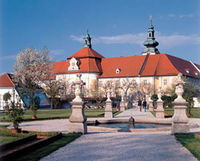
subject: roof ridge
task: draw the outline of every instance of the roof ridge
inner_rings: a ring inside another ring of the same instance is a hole
[[[145,57],[144,61],[138,75],[141,76],[142,72],[143,72],[149,57],[149,55],[148,53]]]
[[[175,66],[171,61],[168,56],[172,56],[171,55],[165,54],[164,54],[166,58],[167,56],[167,58],[171,64],[175,69],[178,73],[181,73]],[[174,55],[173,57],[175,57]],[[178,58],[177,56],[176,58]],[[179,59],[181,59],[180,57]],[[184,60],[183,58],[182,60]]]

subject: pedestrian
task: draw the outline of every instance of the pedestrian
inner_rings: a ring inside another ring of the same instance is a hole
[[[139,98],[138,103],[138,108],[140,109],[140,113],[141,111],[142,102]]]
[[[147,103],[145,99],[144,98],[143,104],[143,108],[146,113],[146,111]]]

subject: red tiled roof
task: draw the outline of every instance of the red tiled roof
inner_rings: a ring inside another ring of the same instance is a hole
[[[83,59],[79,59],[80,64],[79,67],[80,69],[76,71],[68,71],[68,68],[70,64],[70,60],[65,61],[57,62],[54,63],[54,70],[56,74],[60,74],[75,73],[101,73],[102,69],[101,70],[101,65],[100,60],[93,58],[81,58]]]
[[[160,54],[158,55],[150,55],[148,59],[144,69],[141,75],[142,76],[153,76],[170,75],[177,75],[179,72],[170,61],[167,56],[166,54]]]
[[[195,75],[195,73],[199,73],[192,64],[188,61],[172,56],[165,54],[159,54],[157,55],[149,55],[149,56],[140,75],[143,76],[159,76],[164,75],[162,76],[176,75],[181,72],[184,75],[196,78],[200,78],[200,75]],[[103,73],[98,77],[100,78],[113,77],[133,77],[138,76],[144,62],[146,56],[142,55],[138,56],[123,57],[109,58],[103,58],[101,64]],[[121,70],[119,74],[115,73],[117,68]],[[186,71],[186,69],[190,71],[188,74]]]
[[[71,56],[67,58],[69,59],[73,57],[78,58],[84,58],[88,57],[93,58],[101,58],[99,59],[103,58],[105,58],[93,49],[91,48],[83,48]]]
[[[123,77],[134,76],[138,76],[139,73],[145,59],[145,56],[143,55],[139,56],[135,56],[125,57],[105,58],[103,58],[101,63],[102,69],[102,75],[98,76],[101,78],[110,77]],[[116,69],[119,68],[120,70],[119,74],[116,73]]]
[[[184,60],[180,58],[169,55],[166,56],[168,57],[170,61],[177,70],[181,73],[186,76],[188,76],[196,78],[200,78],[200,75],[197,69],[193,66],[191,62]],[[198,73],[198,75],[194,74],[197,73]]]
[[[136,77],[140,75],[143,76],[160,76],[177,75],[180,71],[184,75],[196,78],[200,78],[200,75],[196,68],[188,61],[166,54],[150,55],[148,57],[145,55],[132,56],[126,57],[105,58],[94,50],[90,48],[82,48],[81,50],[69,57],[67,61],[55,62],[54,65],[55,65],[54,69],[56,74],[73,73],[83,73],[87,72],[94,73],[100,73],[99,78],[118,77]],[[79,67],[80,69],[76,71],[68,71],[69,62],[72,57],[75,57],[80,63]],[[120,68],[120,73],[116,73],[116,68]],[[200,66],[198,64],[197,66],[200,68]],[[187,69],[189,72],[188,74]],[[198,73],[198,75],[195,74]],[[145,60],[146,57],[146,62]]]
[[[0,76],[0,87],[15,87],[14,83],[12,81],[8,73],[6,73]]]

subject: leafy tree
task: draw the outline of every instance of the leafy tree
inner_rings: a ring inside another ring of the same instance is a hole
[[[191,108],[192,108],[194,104],[193,97],[196,97],[200,95],[200,91],[199,87],[197,87],[189,83],[185,83],[184,86],[184,90],[183,97],[188,103],[187,108],[188,106],[188,113],[191,114]]]
[[[4,102],[5,100],[6,106],[5,104],[4,109],[6,109],[7,111],[8,107],[8,102],[11,98],[11,94],[8,92],[4,94],[3,97]]]
[[[153,94],[151,97],[151,100],[153,100],[153,106],[157,105],[156,104],[156,100],[157,102],[158,98],[157,94]]]
[[[172,103],[177,97],[175,94],[172,96],[163,95],[161,98],[163,101],[163,106],[166,107],[171,107],[169,108],[173,107],[173,103]]]
[[[9,119],[13,124],[14,129],[18,129],[19,125],[19,122],[20,124],[23,120],[23,116],[24,112],[22,108],[21,107],[20,101],[19,103],[17,99],[17,102],[13,101],[10,101],[11,102],[7,104],[8,109],[7,107],[8,112],[7,114]],[[6,95],[10,97],[7,97],[7,100],[8,102],[11,98],[8,94]]]
[[[35,115],[37,115],[37,111],[40,105],[40,98],[41,97],[37,96],[35,98],[34,96],[33,102],[33,106],[31,110],[32,110],[33,116],[34,118],[38,117]]]

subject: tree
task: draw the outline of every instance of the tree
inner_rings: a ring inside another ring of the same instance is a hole
[[[41,97],[38,96],[34,97],[33,101],[33,105],[32,109],[33,115],[32,119],[33,119],[37,118],[36,114],[37,116],[37,111],[40,105],[40,98]]]
[[[33,48],[27,48],[19,53],[17,56],[16,61],[14,67],[14,77],[17,83],[18,83],[18,87],[20,87],[20,91],[25,95],[29,97],[29,108],[33,110],[34,98],[34,93],[39,90],[42,88],[38,85],[42,82],[40,81],[47,79],[50,71],[54,71],[52,69],[51,63],[48,61],[50,60],[48,54],[49,52],[46,47],[41,50],[37,50]]]
[[[156,100],[157,102],[158,98],[157,94],[153,94],[151,97],[151,100],[153,100],[153,106],[157,105],[156,104]]]
[[[49,79],[51,80],[47,80],[43,83],[45,84],[44,91],[47,95],[49,98],[51,102],[51,109],[55,108],[56,104],[56,100],[62,96],[66,95],[66,86],[67,82],[62,82],[57,80],[53,80]]]
[[[175,94],[172,96],[163,95],[161,98],[163,101],[163,106],[166,107],[172,108],[173,107],[173,103],[172,103],[177,97]]]
[[[11,94],[8,92],[3,95],[3,100],[4,100],[6,105],[4,107],[5,110],[8,110],[8,102],[11,98]]]
[[[7,108],[8,112],[7,114],[9,119],[12,123],[14,128],[15,129],[16,129],[18,133],[19,122],[20,124],[23,120],[23,116],[24,112],[22,108],[21,109],[21,105],[19,101],[17,99],[17,102],[13,101],[10,101],[11,102],[7,104],[8,110]],[[9,101],[10,99],[12,97],[8,97],[10,98],[6,101]]]
[[[188,113],[191,114],[191,108],[192,108],[194,104],[193,97],[196,97],[200,95],[200,88],[197,86],[195,86],[189,83],[185,83],[184,86],[184,90],[183,97],[188,103],[187,108],[188,106]]]

